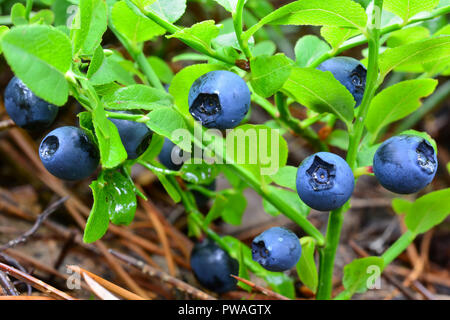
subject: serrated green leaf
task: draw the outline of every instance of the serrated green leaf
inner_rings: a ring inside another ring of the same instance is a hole
[[[152,10],[156,12],[159,16],[168,21],[172,23],[177,21],[184,13],[186,9],[186,0],[156,0],[149,6]]]
[[[338,82],[330,72],[324,72],[311,68],[299,68],[297,67],[292,69],[290,76],[284,85],[282,89],[298,102],[303,105],[318,113],[326,112],[335,114],[339,118],[348,124],[353,120],[355,100],[348,90],[342,84]]]
[[[352,294],[357,293],[363,293],[367,291],[374,283],[381,273],[384,267],[384,262],[382,258],[378,257],[367,257],[365,258],[357,259],[346,265],[344,268],[343,284],[346,290]]]
[[[416,110],[422,105],[420,99],[428,96],[433,93],[439,81],[432,79],[416,79],[414,80],[409,80],[398,83],[385,89],[374,97],[371,103],[365,123],[368,130],[376,138],[381,129],[387,125],[400,119],[402,119]]]
[[[450,57],[450,36],[446,35],[420,41],[385,50],[380,56],[380,67],[381,75],[384,77],[390,72],[398,67],[407,66],[446,59]]]
[[[398,214],[406,214],[411,210],[413,203],[404,199],[400,198],[396,198],[392,200],[392,207],[394,211]]]
[[[96,241],[103,237],[107,230],[109,225],[109,215],[106,207],[104,204],[105,195],[103,185],[97,181],[93,181],[90,186],[93,194],[94,202],[84,230],[83,241],[86,243],[91,243]]]
[[[177,111],[172,108],[160,108],[153,111],[149,114],[150,120],[146,124],[151,130],[157,133],[166,137],[176,144],[182,149],[187,152],[191,152],[191,140],[182,139],[176,140],[179,138],[172,136],[173,132],[177,130],[183,130],[187,133],[189,133],[187,125],[184,120],[184,119]]]
[[[177,38],[183,40],[187,40],[196,43],[204,48],[210,48],[212,39],[216,38],[219,34],[221,27],[216,25],[214,20],[207,20],[195,24],[189,28],[184,28],[166,37],[169,38]]]
[[[70,42],[66,35],[52,27],[41,25],[33,25],[31,26],[23,26],[12,28],[9,32],[5,34],[2,40],[2,48],[7,61],[16,75],[39,97],[53,104],[60,106],[64,105],[67,100],[69,91],[67,82],[65,78],[65,73],[70,69],[72,60],[72,50]],[[42,75],[45,75],[45,81],[42,81]]]
[[[317,37],[312,35],[306,35],[298,40],[295,46],[296,64],[300,67],[307,67],[318,58],[323,54],[329,51],[330,47],[323,41]]]
[[[88,79],[92,77],[100,68],[103,62],[104,58],[104,54],[102,46],[98,46],[95,50],[88,69],[87,75]]]
[[[315,240],[310,237],[304,237],[300,239],[302,253],[300,259],[296,266],[296,269],[299,277],[303,284],[309,288],[312,292],[316,293],[318,284],[318,275],[316,266],[314,258],[315,244]]]
[[[430,31],[426,28],[422,26],[416,26],[408,28],[399,30],[394,32],[389,35],[387,42],[388,47],[392,48],[396,47],[417,41],[429,38],[430,36]]]
[[[164,83],[169,84],[172,80],[174,75],[172,70],[166,62],[162,59],[158,57],[154,56],[151,56],[147,58],[147,59],[153,69],[157,75],[160,80]]]
[[[148,18],[135,14],[123,0],[115,3],[111,11],[111,19],[114,26],[120,33],[133,43],[143,42],[154,38],[155,37],[165,34],[166,30]]]
[[[286,166],[281,168],[273,175],[271,177],[275,183],[279,185],[290,189],[295,191],[296,189],[296,177],[298,168],[291,166]]]
[[[318,25],[335,26],[359,29],[361,29],[365,27],[367,20],[367,16],[362,6],[350,0],[330,0],[325,2],[321,0],[314,0],[304,1],[300,0],[287,5],[277,10],[273,14],[283,9],[289,12],[281,17],[271,21],[272,24],[291,25]]]
[[[405,221],[407,228],[415,234],[423,233],[429,230],[436,225],[440,224],[450,213],[450,195],[450,188],[445,189],[432,192],[417,199],[406,214]]]
[[[173,105],[172,97],[167,92],[140,84],[136,84],[121,88],[116,91],[112,94],[104,97],[103,101],[105,108],[115,110],[130,110],[137,109],[152,110],[160,108],[169,107]]]
[[[395,14],[401,18],[406,22],[412,17],[418,13],[425,11],[430,11],[434,8],[439,4],[439,0],[385,0],[383,5],[383,9],[384,9]]]
[[[107,8],[105,2],[101,0],[80,0],[79,15],[75,18],[72,26],[71,35],[75,55],[80,53],[86,55],[92,54],[95,49],[101,42],[103,34],[107,28]]]
[[[251,60],[250,64],[252,72],[251,84],[256,93],[266,98],[271,96],[280,89],[289,77],[292,66],[292,61],[283,54],[278,54],[274,56],[258,56]]]
[[[297,214],[301,215],[303,217],[307,217],[310,211],[310,209],[299,197],[296,191],[292,191],[284,189],[279,188],[274,186],[267,186],[268,190],[282,200],[287,203],[295,210]],[[266,212],[274,216],[280,215],[280,211],[277,209],[269,202],[265,199],[263,199],[263,206]]]
[[[343,27],[325,26],[323,27],[322,27],[320,32],[322,37],[335,49],[342,45],[346,40],[351,38],[361,33],[362,32],[358,29],[346,28]]]

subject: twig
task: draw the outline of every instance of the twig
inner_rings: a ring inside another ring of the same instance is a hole
[[[17,269],[2,263],[0,263],[0,270],[1,270],[9,274],[15,278],[23,281],[28,283],[36,289],[44,293],[48,294],[57,299],[68,300],[77,300],[69,295],[51,286],[36,278],[21,271]]]
[[[97,282],[108,290],[119,295],[120,296],[125,298],[129,300],[147,300],[140,296],[133,293],[121,287],[116,285],[113,283],[102,278],[95,274],[88,271],[81,267],[72,265],[68,265],[67,268],[75,272],[79,273],[86,274],[95,281]]]
[[[259,286],[254,283],[250,281],[239,277],[234,275],[229,275],[232,277],[238,280],[258,291],[264,294],[269,297],[275,298],[277,300],[290,300],[290,299],[284,296],[274,292],[270,290],[263,287]]]
[[[215,298],[200,290],[182,281],[152,267],[148,265],[141,261],[129,256],[125,255],[114,250],[110,249],[110,252],[112,255],[136,268],[146,275],[160,279],[160,280],[169,284],[200,299],[205,300],[216,300]]]
[[[42,224],[44,220],[46,220],[48,216],[57,210],[68,198],[69,197],[63,197],[49,206],[43,213],[39,215],[33,227],[16,239],[10,241],[6,244],[0,247],[0,251],[3,251],[9,248],[11,248],[19,244],[24,242],[30,237],[37,232],[37,231]]]
[[[11,281],[8,276],[5,272],[0,271],[0,287],[3,288],[3,289],[7,295],[12,296],[17,296],[20,294],[19,293],[12,282]]]
[[[16,125],[12,119],[8,119],[6,120],[0,121],[0,131],[6,130],[10,128],[15,127]]]
[[[27,273],[27,270],[14,258],[2,252],[0,252],[0,258],[6,263],[16,267],[17,268],[21,271],[25,273]],[[24,282],[25,283],[27,287],[27,291],[29,295],[31,295],[32,289],[32,288],[28,283]]]

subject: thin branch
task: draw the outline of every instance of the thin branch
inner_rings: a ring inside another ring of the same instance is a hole
[[[291,300],[291,299],[265,288],[258,285],[250,281],[234,275],[230,275],[230,276],[260,292],[264,294],[269,297],[274,298],[278,300]]]
[[[171,276],[164,272],[160,271],[141,261],[129,256],[125,255],[114,250],[111,249],[109,250],[112,255],[134,267],[141,271],[142,273],[151,277],[155,277],[162,281],[171,285],[182,291],[183,291],[202,300],[216,300],[215,298],[200,290],[178,279]]]
[[[47,218],[47,217],[58,209],[68,198],[67,196],[60,199],[49,206],[44,212],[39,215],[33,227],[16,239],[10,241],[6,244],[0,247],[0,251],[4,251],[5,250],[13,247],[21,243],[25,243],[27,239],[37,232],[37,231],[42,224]]]

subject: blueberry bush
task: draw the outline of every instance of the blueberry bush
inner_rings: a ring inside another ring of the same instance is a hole
[[[275,8],[269,0],[195,0],[205,11],[220,6],[228,17],[222,21],[209,19],[185,25],[178,24],[191,0],[28,0],[12,3],[9,16],[2,16],[0,31],[0,50],[15,75],[5,93],[5,107],[10,116],[21,128],[45,131],[39,150],[41,161],[50,173],[63,180],[92,179],[93,206],[84,231],[84,241],[91,244],[104,236],[110,224],[129,225],[134,218],[139,198],[148,199],[132,180],[132,166],[140,165],[154,173],[172,200],[185,206],[189,236],[203,240],[195,248],[191,258],[193,272],[203,287],[220,293],[233,289],[236,284],[229,272],[248,280],[250,273],[262,278],[272,290],[289,298],[295,298],[294,278],[283,271],[296,267],[299,279],[320,299],[351,299],[354,294],[368,291],[369,267],[384,269],[418,237],[443,221],[450,214],[450,189],[429,186],[438,170],[447,170],[448,164],[437,162],[437,144],[429,134],[411,129],[442,97],[442,91],[448,92],[448,82],[440,84],[438,80],[450,75],[450,29],[445,16],[450,13],[450,2],[445,0],[297,0]],[[363,175],[374,175],[383,187],[398,194],[391,204],[395,212],[404,216],[406,232],[381,255],[355,259],[343,269],[343,291],[332,297],[334,264],[344,218],[352,204],[351,195]],[[289,230],[277,228],[268,230],[256,238],[252,249],[234,237],[218,235],[211,226],[218,219],[239,226],[247,204],[243,191],[251,187],[262,199],[265,211],[272,216],[282,214],[298,226],[306,236],[299,238]],[[190,63],[174,74],[162,55],[150,51],[153,43],[164,44],[170,41],[184,42],[186,50],[171,59]],[[57,108],[65,105],[70,97],[79,103],[78,127],[69,126],[45,132],[57,115]],[[294,166],[287,165],[289,152],[285,136],[289,132],[308,143],[312,155]],[[292,29],[308,26],[315,32],[299,37],[292,52],[286,51],[285,25]],[[329,212],[326,234],[322,233],[307,217],[312,209]],[[261,108],[272,119],[262,124],[251,120],[252,109]],[[228,180],[230,188],[216,191],[214,182],[219,173]],[[200,211],[199,197],[212,198],[210,211]],[[121,46],[107,46],[105,38],[118,40]],[[301,119],[293,111],[303,109],[306,116]],[[362,60],[344,56],[351,50]],[[406,200],[400,195],[422,192]],[[243,289],[250,290],[246,284],[238,282]],[[326,125],[317,131],[317,123]]]

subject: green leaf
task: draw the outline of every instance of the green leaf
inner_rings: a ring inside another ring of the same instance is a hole
[[[118,166],[127,159],[128,155],[123,145],[117,128],[110,120],[106,120],[106,124],[101,124],[94,116],[94,124],[96,135],[98,141],[102,166],[105,168],[114,168]],[[109,136],[104,134],[105,129],[109,134]]]
[[[172,108],[161,108],[153,111],[149,114],[150,120],[146,124],[151,130],[157,133],[166,137],[176,144],[182,149],[187,152],[191,152],[191,139],[184,139],[177,137],[172,136],[173,132],[177,130],[183,130],[187,133],[189,133],[187,125],[184,120],[184,119],[177,111]]]
[[[439,3],[439,0],[385,0],[383,5],[383,9],[393,13],[402,18],[404,22],[408,21],[412,17],[418,13],[425,11],[430,11],[436,7]]]
[[[321,28],[321,35],[333,48],[334,49],[338,48],[348,39],[357,35],[361,33],[360,29],[355,29],[339,27],[327,26],[325,26]]]
[[[257,42],[259,43],[255,44],[253,48],[251,48],[252,53],[254,57],[260,56],[263,55],[269,55],[269,56],[273,55],[276,51],[276,47],[275,43],[269,40],[264,40],[266,41]]]
[[[67,82],[65,78],[65,73],[70,70],[72,59],[72,50],[70,42],[66,35],[52,27],[41,25],[33,25],[31,26],[23,26],[12,28],[9,32],[5,34],[2,40],[2,48],[7,61],[16,75],[39,97],[53,104],[60,106],[64,105],[67,100],[69,91]],[[45,81],[43,81],[43,75],[45,75]]]
[[[378,257],[367,257],[365,258],[357,259],[346,265],[344,268],[343,284],[347,292],[349,292],[351,295],[355,293],[363,293],[367,291],[370,287],[374,285],[374,282],[378,277],[381,273],[384,267],[384,262],[382,258]]]
[[[291,166],[286,166],[281,168],[273,175],[271,177],[275,183],[279,185],[290,189],[295,191],[296,189],[296,177],[298,168]]]
[[[417,199],[411,206],[406,214],[405,222],[408,229],[415,234],[423,233],[429,230],[433,227],[441,223],[450,213],[450,195],[450,188],[445,189],[432,192]]]
[[[118,110],[130,110],[137,109],[152,110],[165,107],[169,107],[173,105],[172,97],[167,92],[140,84],[136,84],[121,88],[110,95],[105,96],[103,99],[104,104],[107,109]]]
[[[348,124],[353,120],[355,101],[353,97],[347,89],[335,79],[331,72],[324,72],[311,68],[302,68],[294,67],[290,76],[283,88],[288,94],[298,102],[303,105],[318,113],[326,112],[335,114],[339,118]]]
[[[6,26],[0,26],[0,55],[3,51],[1,46],[1,42],[4,36],[9,30],[10,29]]]
[[[209,20],[203,21],[195,24],[189,28],[184,28],[167,37],[168,38],[177,38],[183,40],[187,40],[196,43],[204,48],[211,48],[211,41],[219,35],[220,29],[222,27],[215,25],[215,20]]]
[[[348,149],[349,141],[349,136],[347,131],[339,129],[336,129],[329,135],[327,139],[327,143],[332,146],[337,147],[343,150],[347,150]]]
[[[123,0],[115,3],[111,11],[111,19],[113,24],[118,31],[133,43],[143,42],[154,38],[161,35],[165,34],[166,30],[148,18],[135,14]]]
[[[307,67],[318,58],[323,54],[329,51],[330,47],[323,41],[317,37],[312,35],[306,35],[298,40],[295,46],[296,64],[300,67]]]
[[[211,71],[223,69],[223,67],[219,65],[203,64],[196,64],[191,66],[186,67],[176,74],[171,83],[169,90],[169,92],[174,98],[176,107],[185,115],[191,117],[189,110],[188,99],[188,95],[190,88],[196,79],[205,74]]]
[[[227,10],[228,12],[233,13],[236,11],[236,7],[238,2],[238,0],[213,0],[219,4]]]
[[[366,26],[367,16],[362,6],[350,0],[330,0],[326,1],[320,0],[314,0],[304,1],[300,0],[287,5],[277,10],[267,17],[272,15],[271,24],[292,25],[320,25],[344,27],[358,29],[362,29]]]
[[[383,77],[396,68],[404,66],[409,66],[421,63],[436,61],[450,57],[450,36],[445,35],[404,45],[384,51],[380,56],[380,70]]]
[[[88,69],[87,75],[88,79],[90,78],[99,70],[103,63],[104,58],[104,54],[102,46],[99,45],[95,50]]]
[[[193,163],[184,163],[182,167],[179,172],[182,178],[187,182],[195,184],[204,185],[210,185],[220,173],[218,166],[212,166],[204,162],[199,164]],[[193,159],[196,160],[201,160],[199,159]]]
[[[297,213],[303,217],[307,217],[309,213],[310,209],[299,197],[296,191],[292,191],[272,186],[266,186],[269,192],[277,196],[285,202],[289,204]],[[266,212],[274,216],[276,216],[280,214],[279,210],[274,207],[271,203],[264,199],[263,200],[263,205]]]
[[[151,162],[158,156],[162,149],[164,142],[164,137],[154,133],[152,136],[150,144],[146,151],[141,155],[140,159],[147,162]]]
[[[151,56],[147,59],[153,69],[157,75],[158,77],[162,82],[167,84],[171,82],[174,75],[172,70],[166,62],[162,59],[156,56]]]
[[[281,88],[288,78],[291,71],[292,61],[283,54],[278,54],[274,56],[258,56],[251,60],[250,64],[252,72],[251,84],[256,93],[266,98],[271,96]]]
[[[408,28],[399,30],[394,32],[389,35],[387,42],[388,47],[392,48],[396,47],[417,41],[430,38],[430,31],[426,28],[422,26],[415,26]]]
[[[372,166],[373,164],[373,160],[375,153],[378,149],[381,144],[380,142],[380,144],[376,144],[371,146],[367,145],[368,144],[362,146],[361,150],[359,151],[357,155],[357,159],[358,167]]]
[[[25,16],[26,15],[26,11],[25,6],[21,3],[15,3],[11,8],[11,20],[14,25],[21,25],[28,24],[28,22]]]
[[[54,21],[55,17],[54,13],[51,10],[45,9],[38,11],[35,15],[30,18],[30,23],[46,24],[51,25]]]
[[[112,55],[104,58],[101,65],[95,73],[91,75],[90,80],[91,84],[96,85],[104,85],[116,81],[122,84],[127,85],[132,85],[136,83],[133,78],[133,74],[131,74],[127,68],[131,62],[131,61],[123,59],[119,54],[115,53]]]
[[[239,251],[242,245],[243,257],[244,261],[246,265],[256,276],[264,278],[271,288],[274,291],[287,297],[292,299],[295,298],[295,290],[293,281],[290,277],[285,274],[281,272],[272,272],[268,271],[262,267],[259,263],[253,261],[252,256],[251,249],[237,239],[230,236],[226,236],[221,239],[227,244],[227,245],[231,250],[230,254],[233,258],[238,259]]]
[[[432,79],[416,79],[414,80],[409,80],[398,83],[385,89],[374,97],[371,103],[365,123],[368,130],[376,138],[381,129],[387,125],[398,120],[402,119],[416,110],[422,105],[420,99],[428,96],[433,93],[439,81]]]
[[[84,232],[83,241],[86,243],[91,243],[96,241],[103,237],[106,232],[108,228],[109,222],[109,214],[104,202],[105,198],[105,191],[101,183],[97,181],[93,181],[90,186],[93,193],[94,202],[89,216],[86,225]]]
[[[79,54],[80,53],[86,55],[92,54],[95,49],[101,42],[103,34],[107,28],[107,10],[105,2],[101,0],[80,0],[79,16],[76,17],[72,26],[71,35],[74,47],[74,53]]]
[[[79,119],[79,124],[80,128],[82,128],[92,141],[93,141],[97,144],[98,143],[97,139],[95,135],[95,131],[92,119],[92,112],[88,112],[84,111],[86,112],[82,112],[77,115]]]
[[[244,214],[247,205],[247,201],[245,197],[242,193],[238,193],[232,194],[226,197],[227,201],[224,207],[221,215],[224,221],[227,223],[238,226],[241,224],[243,214]]]
[[[184,13],[186,9],[186,0],[155,0],[150,6],[151,9],[164,19],[172,23],[177,21]]]
[[[396,198],[392,200],[392,207],[394,211],[398,214],[405,214],[409,212],[411,210],[413,203],[411,203],[411,202],[401,198]]]
[[[137,202],[134,184],[132,182],[128,177],[116,170],[102,171],[101,179],[104,179],[104,204],[107,208],[110,220],[113,224],[120,225],[128,225],[133,221],[137,206]]]
[[[178,191],[168,179],[162,173],[154,172],[163,186],[166,191],[175,203],[176,203],[180,202],[181,198],[181,196]]]
[[[250,280],[250,278],[247,267],[246,266],[244,260],[244,255],[242,246],[240,246],[239,255],[238,254],[239,272],[239,277],[248,280]],[[245,290],[249,292],[251,292],[252,288],[248,285],[240,281],[238,282],[238,286]]]
[[[315,242],[314,238],[308,237],[304,237],[300,239],[302,254],[299,261],[296,266],[296,269],[299,277],[303,284],[309,288],[312,292],[316,293],[318,284],[318,275],[316,266],[314,258]]]
[[[288,152],[287,143],[277,130],[272,129],[263,125],[253,125],[248,124],[239,126],[228,132],[226,142],[226,151],[228,158],[236,164],[243,166],[253,172],[256,177],[263,176],[269,176],[273,174],[280,168],[286,166]]]

